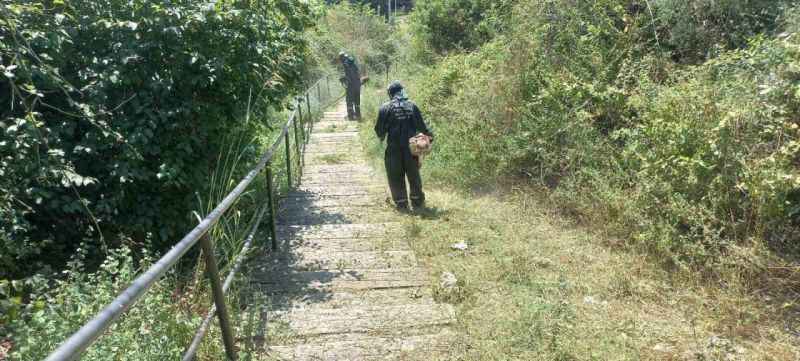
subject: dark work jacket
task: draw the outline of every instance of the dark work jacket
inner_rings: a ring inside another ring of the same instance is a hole
[[[375,132],[381,141],[387,139],[387,151],[393,151],[402,150],[403,148],[408,149],[409,145],[409,139],[419,133],[423,133],[433,138],[433,134],[428,128],[423,119],[420,111],[416,104],[405,98],[397,96],[390,101],[382,105],[379,110],[378,119],[375,128]]]
[[[342,61],[344,70],[344,77],[351,86],[360,86],[360,75],[358,66],[356,63],[355,59],[350,56],[346,56]]]

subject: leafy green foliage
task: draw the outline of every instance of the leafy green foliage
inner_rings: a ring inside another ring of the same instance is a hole
[[[42,360],[74,331],[91,318],[134,278],[139,271],[134,262],[131,249],[123,248],[112,251],[96,272],[88,273],[84,265],[89,252],[84,248],[79,248],[64,274],[65,278],[56,282],[54,288],[40,277],[33,277],[23,282],[0,283],[0,296],[25,293],[28,300],[11,305],[0,305],[3,316],[0,330],[18,336],[11,339],[10,360]],[[169,282],[159,282],[112,329],[84,354],[83,359],[92,360],[159,360],[180,358],[193,333],[200,321],[185,294],[169,288]],[[147,268],[152,260],[147,254],[141,261],[141,268]]]
[[[682,62],[696,62],[705,60],[718,54],[721,49],[732,49],[746,47],[749,38],[758,34],[775,30],[780,23],[787,5],[791,1],[777,0],[694,0],[690,1],[680,0],[652,0],[653,25],[651,30],[657,32],[665,50],[669,52],[675,60]],[[647,3],[639,4],[632,2],[628,8],[635,12],[648,12]]]
[[[637,172],[638,185],[643,191],[637,208],[645,211],[643,239],[657,240],[656,245],[669,245],[669,251],[692,250],[683,254],[692,257],[701,257],[715,251],[729,249],[731,242],[744,241],[754,236],[783,251],[795,250],[798,201],[794,195],[800,188],[800,176],[796,164],[797,155],[800,150],[800,133],[795,119],[799,105],[795,87],[799,78],[796,46],[800,41],[795,34],[783,40],[756,40],[748,49],[724,54],[699,68],[691,69],[685,79],[673,85],[657,87],[643,94],[656,94],[655,98],[642,96],[634,102],[642,122],[625,134],[627,163]]]
[[[50,264],[59,265],[81,240],[95,240],[87,246],[90,252],[125,242],[140,245],[147,241],[165,246],[194,221],[190,212],[194,191],[203,192],[212,164],[229,133],[244,132],[265,124],[245,123],[243,114],[249,109],[256,119],[266,119],[299,84],[304,68],[305,43],[302,32],[310,23],[310,8],[305,2],[272,0],[206,3],[182,0],[163,3],[112,0],[94,1],[77,0],[48,2],[24,1],[5,3],[0,8],[0,71],[0,100],[4,105],[0,125],[0,277],[17,277]]]
[[[443,54],[451,50],[468,49],[474,49],[492,38],[504,25],[508,12],[517,0],[490,1],[486,0],[423,0],[417,2],[412,17],[415,35],[421,38],[423,51],[428,48],[438,54]]]
[[[387,65],[394,64],[398,46],[392,41],[391,28],[382,17],[376,15],[371,7],[359,5],[346,4],[327,6],[319,8],[320,17],[315,29],[309,33],[308,37],[311,49],[311,57],[312,67],[320,70],[342,68],[337,56],[341,50],[355,56],[362,72],[367,74],[385,71]]]
[[[797,48],[800,42],[797,32],[795,11],[783,11],[782,2],[652,2],[653,8],[635,1],[607,0],[589,2],[521,1],[512,8],[505,29],[475,51],[441,57],[435,68],[416,78],[412,90],[437,132],[437,149],[425,168],[434,177],[473,187],[498,177],[526,178],[547,188],[557,205],[574,216],[595,222],[678,266],[735,266],[739,273],[762,277],[796,263],[800,183],[797,162],[798,146]],[[686,13],[686,3],[703,11]],[[699,51],[716,47],[716,52]]]

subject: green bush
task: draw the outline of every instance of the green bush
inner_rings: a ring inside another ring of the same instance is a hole
[[[62,0],[54,1],[16,1],[0,5],[0,100],[4,105],[0,121],[0,278],[19,277],[50,264],[61,265],[80,241],[87,240],[90,253],[128,241],[140,245],[150,241],[163,248],[195,222],[190,213],[195,191],[203,192],[213,162],[230,133],[251,131],[269,125],[243,121],[245,111],[251,111],[256,119],[265,119],[301,82],[306,44],[302,35],[311,18],[306,2],[272,0],[206,3],[184,0],[165,2],[105,0]]]
[[[780,24],[787,5],[792,1],[778,0],[666,0],[652,1],[654,18],[653,30],[659,34],[665,51],[669,52],[675,60],[682,62],[700,62],[714,56],[724,49],[734,49],[746,47],[749,38],[761,33],[774,31]],[[644,12],[648,10],[641,6],[634,11]]]
[[[508,12],[517,0],[490,1],[485,0],[424,0],[416,2],[412,17],[412,22],[415,36],[419,38],[421,48],[433,50],[437,54],[443,54],[455,50],[467,50],[474,49],[492,38],[506,22]]]
[[[696,259],[729,249],[733,245],[756,238],[785,252],[796,247],[799,203],[796,195],[800,187],[800,173],[795,163],[800,146],[800,133],[795,119],[799,105],[796,88],[800,75],[796,49],[800,39],[795,33],[783,40],[756,40],[748,49],[726,53],[698,68],[690,68],[677,84],[655,87],[634,99],[641,122],[625,133],[627,161],[637,173],[637,185],[640,190],[637,209],[642,211],[642,240],[653,240],[668,253]]]
[[[315,68],[321,71],[331,71],[326,69],[341,69],[338,57],[340,50],[355,56],[363,74],[383,73],[388,65],[392,64],[396,61],[397,45],[391,34],[393,30],[383,17],[377,15],[369,6],[345,4],[319,7],[319,19],[314,30],[309,32],[308,39],[311,49],[311,68]]]
[[[54,287],[40,277],[32,277],[25,281],[0,282],[0,298],[6,299],[0,305],[0,332],[10,336],[10,360],[42,360],[62,342],[112,300],[134,279],[139,270],[134,264],[131,250],[124,247],[111,252],[96,272],[88,273],[85,264],[88,253],[86,248],[78,248],[75,256],[64,273],[64,279],[57,281]],[[191,306],[191,299],[169,286],[173,282],[159,282],[93,346],[89,348],[82,358],[88,360],[156,360],[179,359],[200,322],[198,314]],[[146,254],[141,261],[141,269],[147,268],[152,260]],[[26,302],[8,295],[25,294]]]
[[[659,24],[659,44],[655,40],[652,15],[642,3],[620,0],[561,2],[520,1],[509,14],[507,27],[475,51],[441,57],[435,67],[415,77],[411,89],[437,132],[437,149],[425,168],[431,178],[449,181],[468,187],[485,186],[499,177],[525,178],[544,187],[557,205],[570,214],[593,222],[678,265],[691,267],[733,264],[744,274],[763,274],[791,263],[798,256],[800,193],[798,162],[798,76],[797,49],[800,44],[794,12],[767,8],[767,2],[716,2],[705,9],[724,19],[710,24],[708,12],[696,13],[701,18],[672,18]],[[687,2],[654,2],[653,17],[659,18]],[[717,56],[699,65],[686,65],[706,58],[694,50],[718,44]],[[702,38],[702,42],[675,41],[687,47],[679,50],[664,33],[678,37],[678,32]],[[741,30],[730,30],[729,21],[743,22]],[[737,8],[736,16],[724,15]]]

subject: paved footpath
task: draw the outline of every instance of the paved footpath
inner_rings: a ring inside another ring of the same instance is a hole
[[[283,360],[432,360],[444,358],[454,334],[450,327],[454,320],[454,309],[449,305],[435,302],[431,294],[430,277],[418,263],[404,238],[404,232],[398,221],[400,216],[384,203],[387,193],[384,176],[369,167],[358,138],[357,124],[346,120],[346,106],[341,101],[317,123],[307,148],[302,184],[279,203],[278,231],[281,247],[278,253],[258,258],[252,283],[266,297],[270,308],[266,315],[268,355]]]

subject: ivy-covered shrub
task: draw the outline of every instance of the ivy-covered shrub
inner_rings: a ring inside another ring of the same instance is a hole
[[[147,242],[162,246],[169,245],[193,222],[190,212],[195,192],[202,192],[212,164],[228,134],[264,124],[245,123],[243,113],[249,109],[256,119],[281,106],[282,100],[298,86],[303,71],[306,48],[303,32],[311,20],[307,2],[278,0],[200,2],[185,0],[156,2],[141,0],[70,0],[36,1],[22,0],[0,4],[0,126],[0,278],[18,277],[47,265],[59,264],[85,239],[90,253],[102,247],[112,247],[126,241],[139,246]]]

